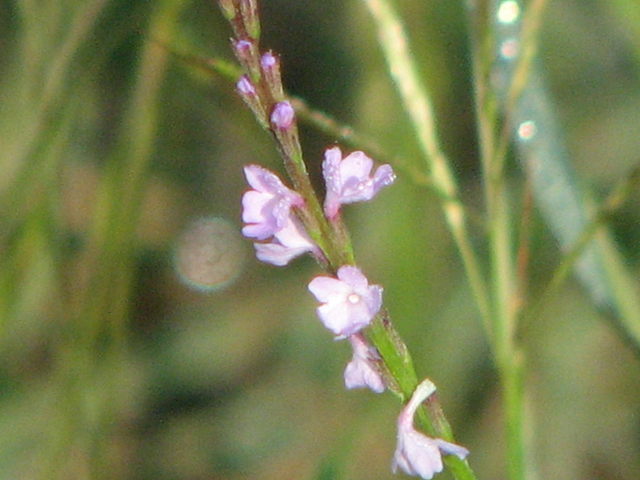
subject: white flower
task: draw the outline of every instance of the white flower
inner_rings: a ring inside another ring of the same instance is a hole
[[[395,473],[398,467],[410,475],[416,475],[426,480],[430,480],[434,474],[442,471],[443,467],[441,453],[456,455],[462,460],[470,453],[466,448],[437,438],[431,438],[416,430],[413,425],[416,410],[425,399],[435,392],[436,388],[430,380],[424,380],[415,390],[410,400],[399,415],[398,422],[398,441],[391,470]]]
[[[362,273],[358,267],[346,265],[339,268],[337,278],[318,276],[311,281],[308,287],[310,291],[322,305],[317,308],[318,316],[325,326],[335,334],[338,339],[345,338],[357,332],[368,325],[378,312],[382,304],[382,287],[375,285],[370,286],[367,279]]]

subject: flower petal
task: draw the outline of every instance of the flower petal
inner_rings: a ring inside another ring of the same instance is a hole
[[[287,226],[277,231],[273,236],[272,242],[268,243],[258,243],[254,244],[257,258],[262,261],[268,263],[278,266],[283,266],[289,263],[293,259],[305,253],[317,250],[316,246],[307,236],[297,219],[291,218],[288,222]]]

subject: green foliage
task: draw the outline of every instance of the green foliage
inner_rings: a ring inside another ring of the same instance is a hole
[[[234,93],[235,69],[228,43],[230,30],[214,3],[161,2],[19,0],[0,4],[0,165],[0,479],[189,478],[389,478],[398,405],[391,397],[343,390],[341,372],[350,355],[345,345],[335,343],[318,322],[306,284],[319,270],[310,260],[300,260],[283,270],[253,261],[249,242],[242,242],[249,259],[234,283],[209,295],[187,289],[174,270],[175,245],[193,219],[216,216],[239,227],[243,164],[258,163],[279,170],[275,148]],[[631,1],[549,2],[532,37],[542,62],[525,65],[525,79],[507,107],[496,97],[479,102],[493,60],[477,39],[492,33],[484,9],[467,18],[461,2],[390,2],[405,29],[416,82],[431,102],[431,120],[420,126],[402,107],[416,100],[406,92],[401,100],[389,74],[365,2],[300,2],[264,0],[262,39],[282,56],[285,83],[308,106],[302,146],[313,181],[318,183],[323,148],[337,139],[350,148],[366,148],[377,160],[392,162],[401,178],[372,204],[347,207],[345,216],[354,240],[356,256],[374,283],[385,286],[385,303],[410,350],[419,376],[433,379],[459,442],[471,449],[470,462],[479,478],[505,478],[505,465],[526,446],[526,463],[545,479],[636,478],[640,462],[636,419],[639,406],[638,246],[637,127],[640,123],[638,7]],[[548,125],[554,124],[540,161],[557,169],[551,176],[562,191],[551,192],[530,174],[525,150],[511,147],[502,122],[517,115],[517,97],[534,86],[550,107]],[[596,300],[581,275],[573,276],[575,262],[587,248],[598,248],[602,269],[586,269],[608,288],[606,301]],[[512,392],[516,444],[510,451],[501,435],[500,399]],[[540,206],[569,194],[580,215],[562,206]],[[498,163],[498,182],[490,175],[492,162]]]

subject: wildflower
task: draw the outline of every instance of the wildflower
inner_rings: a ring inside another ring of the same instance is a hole
[[[259,260],[278,266],[283,266],[289,263],[292,259],[305,253],[319,251],[318,247],[310,240],[300,225],[298,220],[294,218],[290,218],[287,226],[274,233],[272,243],[255,243],[256,255]]]
[[[375,285],[369,285],[368,281],[358,267],[346,265],[339,268],[337,278],[318,276],[311,281],[308,287],[310,291],[322,305],[317,308],[318,316],[325,326],[341,339],[352,335],[368,325],[379,311],[382,303],[382,287]]]
[[[373,364],[371,360],[379,359],[379,355],[375,347],[369,346],[361,333],[356,333],[348,337],[353,349],[353,355],[352,359],[347,365],[344,371],[344,378],[346,389],[363,388],[369,388],[376,393],[382,393],[385,389],[385,383],[382,377]]]
[[[431,479],[435,473],[441,472],[443,468],[441,453],[455,455],[462,459],[466,458],[469,452],[466,448],[437,438],[431,438],[416,430],[413,425],[414,417],[417,409],[423,401],[436,391],[436,387],[428,380],[424,380],[415,390],[410,400],[404,408],[398,418],[398,441],[392,466],[393,473],[399,467],[409,475],[416,475],[426,480]]]
[[[323,165],[323,175],[326,181],[327,191],[324,206],[325,213],[328,218],[335,218],[342,204],[371,200],[379,191],[383,187],[391,184],[396,178],[391,166],[386,164],[378,167],[372,177],[373,160],[361,151],[355,151],[343,158],[339,147],[333,147],[326,150]]]
[[[249,165],[244,168],[245,175],[248,182],[253,189],[246,192],[242,198],[243,209],[242,218],[246,224],[242,230],[244,236],[264,240],[274,235],[290,225],[291,219],[291,206],[302,206],[304,202],[300,195],[286,187],[274,173],[257,165]],[[285,233],[282,237],[289,237]]]

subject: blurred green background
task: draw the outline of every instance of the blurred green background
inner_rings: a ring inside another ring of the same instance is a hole
[[[399,405],[391,395],[344,390],[341,371],[351,354],[346,342],[335,342],[314,315],[315,303],[305,286],[320,269],[308,258],[281,269],[256,262],[250,242],[239,236],[243,165],[254,162],[283,173],[272,141],[257,125],[227,79],[210,74],[171,52],[231,60],[230,31],[213,1],[7,0],[0,2],[0,479],[173,479],[389,479]],[[281,53],[286,87],[312,105],[374,140],[397,163],[398,181],[372,202],[346,208],[358,260],[372,282],[385,286],[384,298],[397,327],[410,347],[420,376],[428,376],[438,385],[442,403],[460,443],[471,449],[470,461],[480,479],[505,479],[501,413],[495,371],[479,317],[441,212],[437,195],[409,175],[403,165],[422,167],[415,141],[377,46],[373,24],[359,1],[262,0],[263,47]],[[570,280],[521,331],[526,354],[531,455],[540,479],[637,479],[640,466],[640,365],[636,354],[598,312],[580,286]],[[636,1],[562,0],[551,2],[542,25],[541,54],[545,75],[582,186],[600,197],[640,162],[640,26],[633,15],[640,7]],[[438,112],[439,133],[473,218],[482,218],[482,197],[464,2],[397,0]],[[215,234],[203,248],[215,248],[211,272],[224,268],[230,280],[209,294],[187,287],[175,267],[193,245],[192,224],[202,218],[217,218]],[[529,299],[536,299],[562,256],[540,217],[533,215]],[[637,280],[640,239],[640,195],[635,191],[609,222]],[[301,128],[307,161],[318,185],[323,149],[336,139],[304,124]],[[509,172],[517,205],[524,179],[515,164]],[[476,221],[473,229],[478,250],[484,250],[484,231]]]

